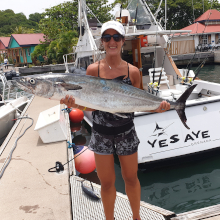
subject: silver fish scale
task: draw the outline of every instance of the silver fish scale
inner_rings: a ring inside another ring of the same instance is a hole
[[[87,105],[91,108],[97,109],[105,111],[108,111],[112,109],[112,112],[131,112],[145,110],[152,109],[152,105],[155,110],[163,99],[154,96],[142,90],[139,90],[135,87],[112,80],[105,80],[100,78],[87,76],[78,76],[72,75],[68,77],[64,77],[64,81],[67,83],[71,83],[82,86],[83,90],[81,91],[72,91],[72,95],[79,98],[85,102],[91,103]],[[99,105],[99,108],[95,107]]]
[[[72,209],[73,219],[76,220],[98,220],[105,219],[103,207],[101,200],[98,201],[92,200],[83,192],[81,185],[82,178],[74,175],[70,177],[71,190],[72,194]],[[126,196],[122,194],[117,192],[115,206],[115,219],[118,220],[132,220],[132,214],[129,202]],[[154,211],[148,208],[143,205],[141,205],[140,209],[140,213],[141,219],[146,220],[165,220],[165,217],[161,214]],[[93,183],[94,190],[100,194],[100,185]],[[90,183],[88,181],[84,181],[84,185],[91,187]]]

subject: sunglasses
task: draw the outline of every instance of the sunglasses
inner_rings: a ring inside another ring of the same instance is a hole
[[[123,36],[119,34],[117,34],[111,35],[107,34],[102,36],[102,40],[105,42],[109,42],[113,36],[114,41],[119,42],[123,39]]]

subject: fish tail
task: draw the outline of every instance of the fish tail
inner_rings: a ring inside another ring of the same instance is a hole
[[[185,113],[185,105],[186,101],[194,89],[197,85],[192,85],[194,86],[189,87],[180,97],[176,102],[178,104],[174,107],[178,114],[182,122],[187,129],[191,129],[187,126],[186,122],[187,120]]]

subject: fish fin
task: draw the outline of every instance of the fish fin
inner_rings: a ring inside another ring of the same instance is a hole
[[[121,113],[112,113],[115,114],[115,115],[120,117],[123,118],[129,118],[127,116]]]
[[[188,88],[180,97],[176,102],[177,103],[178,103],[175,107],[175,109],[177,112],[182,122],[187,129],[191,129],[187,126],[186,122],[187,120],[185,113],[185,105],[186,101],[192,92],[193,90],[197,85],[198,84],[194,85]]]
[[[79,90],[83,88],[81,86],[68,83],[59,83],[59,85],[60,85],[66,89],[67,91],[70,90]]]
[[[111,80],[116,81],[118,81],[123,82],[121,81],[125,78],[123,77],[126,77],[126,75],[122,75],[122,76],[117,77]]]

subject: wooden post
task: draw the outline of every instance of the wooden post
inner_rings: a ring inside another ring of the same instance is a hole
[[[25,63],[27,64],[27,60],[26,53],[24,48],[22,48],[23,52],[23,56],[24,62]]]
[[[139,39],[132,40],[132,47],[133,61],[133,65],[137,67],[140,70],[142,68],[141,53],[140,49],[141,45],[140,43],[140,39],[138,38]],[[143,89],[143,82],[142,75],[142,71],[140,71],[140,78],[141,76],[140,84],[140,88]]]
[[[20,52],[19,53],[19,64],[21,64]],[[18,50],[19,52],[20,50],[21,49]]]
[[[173,60],[170,54],[168,53],[166,53],[166,57],[167,56],[174,70],[179,77],[183,77],[182,76],[179,70]],[[166,49],[164,49],[165,51],[166,52]]]

